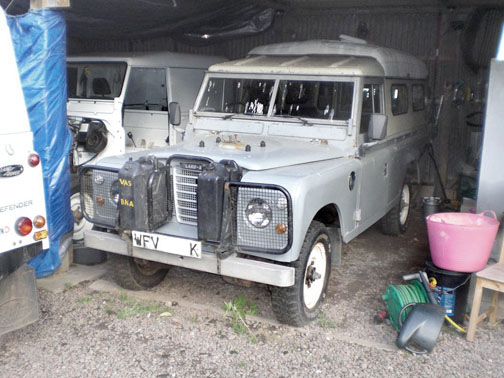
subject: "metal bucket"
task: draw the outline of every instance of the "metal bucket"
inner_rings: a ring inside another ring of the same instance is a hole
[[[440,212],[441,200],[439,197],[423,197],[422,201],[424,210],[424,218],[425,218],[430,215]]]

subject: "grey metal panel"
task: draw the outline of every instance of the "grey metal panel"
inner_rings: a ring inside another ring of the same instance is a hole
[[[488,93],[488,98],[483,135],[483,144],[479,180],[477,202],[477,207],[478,211],[489,210],[495,211],[501,223],[504,218],[504,170],[502,166],[503,153],[504,129],[502,122],[504,118],[504,92],[502,89],[504,85],[504,61],[499,61],[493,60],[491,64]],[[491,258],[498,259],[499,248],[494,247]]]
[[[489,83],[488,98],[483,136],[483,147],[481,161],[477,202],[477,206],[479,211],[490,209],[494,211],[498,214],[504,213],[504,170],[502,167],[503,151],[502,146],[504,139],[504,127],[502,127],[502,121],[504,118],[504,93],[503,89],[504,83],[504,61],[497,61],[493,60],[491,64],[490,78]]]

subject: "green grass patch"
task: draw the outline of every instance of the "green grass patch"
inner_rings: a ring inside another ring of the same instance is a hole
[[[239,368],[243,369],[247,367],[248,364],[247,361],[240,360],[237,364]]]
[[[83,297],[78,300],[78,303],[83,304],[88,303],[92,301],[92,298],[88,296],[85,296]]]
[[[118,319],[124,319],[135,316],[145,314],[151,314],[158,315],[172,312],[171,308],[159,303],[147,302],[140,301],[130,297],[125,292],[121,292],[119,296],[119,303],[112,304],[110,310],[117,314]]]
[[[253,343],[257,342],[256,338],[251,331],[247,323],[246,318],[247,315],[255,315],[259,312],[256,304],[249,300],[247,300],[243,294],[238,294],[240,295],[234,297],[232,301],[228,302],[224,302],[223,308],[225,311],[225,315],[229,315],[230,324],[235,333],[240,334],[246,334],[249,339],[249,341]]]
[[[326,329],[330,329],[335,328],[338,326],[336,322],[327,316],[325,313],[321,312],[318,317],[318,322],[319,326]]]

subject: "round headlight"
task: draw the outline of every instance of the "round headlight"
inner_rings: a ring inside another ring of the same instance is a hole
[[[103,176],[101,175],[96,175],[94,178],[94,182],[98,185],[102,185],[104,182],[105,181]]]
[[[269,225],[272,219],[272,211],[270,207],[267,202],[259,198],[255,198],[250,201],[247,205],[245,210],[245,214],[247,219],[250,224],[257,228],[263,228]]]
[[[110,194],[113,201],[117,204],[119,200],[119,181],[117,180],[113,182],[110,188]]]

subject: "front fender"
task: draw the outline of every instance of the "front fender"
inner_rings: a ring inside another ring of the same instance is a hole
[[[250,182],[274,184],[282,186],[290,193],[292,200],[293,226],[293,242],[290,250],[283,255],[275,256],[276,260],[285,262],[294,261],[298,258],[306,233],[310,224],[319,210],[329,204],[334,204],[338,210],[343,241],[348,241],[346,237],[355,227],[354,215],[357,204],[361,166],[360,161],[354,159],[342,158],[264,171],[250,171],[245,174],[242,181]],[[349,177],[354,171],[356,179],[351,191],[349,185]]]

